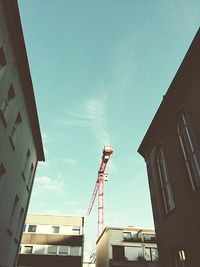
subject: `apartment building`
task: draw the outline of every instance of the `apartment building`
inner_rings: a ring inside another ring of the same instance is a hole
[[[24,230],[21,242],[20,251],[18,258],[18,266],[26,266],[43,267],[47,266],[72,267],[82,267],[83,262],[84,228],[84,217],[70,216],[47,215],[35,214],[28,214],[26,220],[24,227]]]
[[[147,229],[139,229],[132,227],[124,228],[110,227],[106,227],[102,233],[97,241],[96,246],[96,267],[159,267],[158,254],[157,248],[155,231]]]
[[[163,100],[138,150],[145,160],[147,168],[151,197],[155,226],[158,239],[158,247],[161,265],[163,267],[195,267],[200,265],[199,255],[200,219],[199,211],[200,195],[200,126],[199,122],[200,114],[200,29],[196,35]]]
[[[14,266],[21,237],[21,233],[27,210],[37,165],[39,161],[44,161],[44,156],[36,106],[30,74],[26,52],[21,25],[17,3],[15,0],[0,0],[0,267],[9,267]]]

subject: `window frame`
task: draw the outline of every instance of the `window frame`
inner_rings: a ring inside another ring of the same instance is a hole
[[[172,184],[169,172],[168,164],[165,150],[163,145],[159,145],[156,152],[156,164],[158,176],[159,178],[161,191],[163,203],[164,205],[165,213],[168,214],[173,210],[175,209],[175,205],[174,196],[172,188]]]
[[[16,94],[15,96],[15,91],[12,84],[11,84],[7,92],[7,94],[3,100],[2,104],[1,102],[0,111],[0,116],[4,126],[5,127],[7,128],[7,118],[9,110],[8,110],[10,105],[12,105],[12,100],[15,98]]]
[[[177,123],[177,128],[178,136],[185,163],[187,171],[192,188],[193,191],[200,187],[200,158],[196,140],[190,118],[188,112],[184,109],[179,112]]]
[[[60,226],[56,225],[52,225],[51,228],[51,233],[54,234],[58,234],[60,231]],[[56,231],[55,232],[55,230],[56,230]],[[58,230],[58,231],[57,232],[57,230]]]
[[[32,233],[36,233],[37,227],[37,225],[35,224],[29,224],[28,227],[27,232]],[[34,231],[30,231],[30,227],[32,227],[35,226],[35,230]]]

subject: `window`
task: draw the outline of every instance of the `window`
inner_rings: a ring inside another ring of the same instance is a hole
[[[18,196],[16,195],[13,205],[12,211],[10,217],[9,223],[8,226],[9,224],[8,228],[8,232],[11,234],[13,234],[16,222],[16,216],[17,208],[19,200]]]
[[[187,260],[186,261],[185,251],[183,250],[178,251],[176,254],[175,252],[174,259],[174,267],[186,267],[187,265],[186,266]]]
[[[10,139],[13,149],[15,149],[15,146],[17,131],[18,130],[20,123],[21,125],[22,119],[20,112],[18,112],[15,122],[15,123],[12,130],[10,135]]]
[[[145,241],[152,241],[156,242],[156,235],[154,234],[143,234],[144,240]]]
[[[15,96],[15,94],[13,86],[11,85],[8,91],[7,95],[4,100],[2,104],[1,105],[0,112],[1,118],[5,127],[7,127],[7,123],[6,118],[8,107],[10,104],[12,100]]]
[[[30,168],[28,180],[27,188],[30,189],[33,176],[34,172],[34,167],[33,163],[32,163]]]
[[[38,225],[29,225],[28,228],[28,232],[36,232],[37,226]]]
[[[112,246],[113,260],[124,260],[125,258],[124,247],[122,246]]]
[[[6,65],[6,61],[4,52],[3,47],[0,47],[0,69],[4,67]]]
[[[62,255],[69,255],[69,247],[67,246],[60,246],[59,249],[59,254]]]
[[[24,224],[23,227],[23,232],[27,231],[26,230],[26,224]]]
[[[80,235],[80,227],[73,227],[72,232],[73,235]]]
[[[23,253],[28,254],[32,254],[33,248],[33,246],[24,246]]]
[[[189,119],[188,114],[184,111],[179,115],[177,128],[180,142],[184,157],[189,177],[192,187],[193,190],[200,186],[200,171],[199,156],[199,152],[197,149],[196,141],[195,139]]]
[[[70,249],[70,255],[73,256],[80,256],[80,247],[78,247],[72,246]]]
[[[24,209],[22,206],[20,213],[20,215],[18,221],[16,235],[17,241],[19,237],[20,237],[21,231],[23,225],[24,213]]]
[[[131,232],[123,232],[123,237],[126,241],[127,238],[128,240],[132,238]]]
[[[2,162],[0,165],[0,177],[4,175],[6,171],[5,167],[4,166]]]
[[[134,246],[136,247],[125,247],[125,256],[126,260],[132,261],[136,261],[140,259],[141,258],[142,258],[143,253],[141,245],[140,247],[138,246],[139,247]]]
[[[47,254],[57,254],[57,248],[59,247],[55,246],[48,246],[47,250]]]
[[[151,248],[145,247],[144,257],[146,261],[158,261],[158,252],[157,248]]]
[[[34,254],[39,254],[41,255],[45,254],[45,246],[43,245],[38,245],[34,247]]]
[[[163,200],[165,209],[165,212],[168,213],[175,208],[175,205],[172,191],[170,178],[169,175],[166,158],[163,147],[160,146],[157,151],[157,155],[156,156],[158,172],[160,180],[162,195]]]
[[[51,232],[54,233],[59,233],[59,231],[60,227],[58,226],[52,226],[51,228]]]
[[[22,173],[22,177],[23,175],[24,180],[26,180],[28,165],[29,167],[30,157],[30,151],[28,148],[26,155],[26,157],[23,170]]]

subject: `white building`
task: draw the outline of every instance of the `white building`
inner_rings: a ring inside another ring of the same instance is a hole
[[[38,161],[44,161],[44,156],[38,119],[35,101],[31,79],[20,20],[18,8],[16,0],[0,0],[0,267],[9,267],[14,266],[20,242],[23,223],[26,215],[36,169]]]
[[[156,241],[155,231],[148,229],[140,229],[132,227],[123,228],[113,227],[106,227],[102,233],[97,241],[96,248],[96,267],[159,267],[157,246]]]
[[[24,228],[24,232],[22,238],[19,257],[18,258],[18,266],[35,266],[33,267],[42,266],[50,266],[81,267],[83,260],[83,248],[84,236],[83,232],[84,228],[84,217],[72,216],[44,215],[38,214],[28,214]]]

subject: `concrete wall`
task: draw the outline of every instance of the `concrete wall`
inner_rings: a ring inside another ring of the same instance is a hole
[[[7,19],[7,11],[5,8],[4,1],[0,0],[0,47],[4,53],[6,61],[5,66],[0,66],[0,141],[0,164],[4,171],[0,176],[0,249],[0,266],[7,267],[13,266],[17,253],[21,237],[21,232],[27,210],[35,172],[38,160],[38,156],[36,150],[36,142],[33,137],[31,123],[27,108],[26,100],[22,88],[24,87],[16,57],[13,48],[13,43],[11,39],[10,24]],[[14,92],[14,96],[9,99],[8,93],[11,87]],[[5,101],[7,101],[7,106],[5,110]],[[17,115],[20,120],[16,121]],[[27,161],[27,150],[29,152]],[[36,123],[35,127],[39,127]]]
[[[109,261],[110,257],[109,252],[109,232],[104,229],[104,230],[103,234],[102,234],[97,242],[96,247],[96,267],[100,267],[104,266],[105,267],[109,267]]]
[[[138,248],[142,254],[138,256],[147,256],[145,253],[148,248],[156,249],[158,245],[149,240],[149,242],[144,242],[143,234],[155,234],[155,231],[146,229],[144,231],[140,229],[132,228],[118,228],[106,227],[101,235],[97,241],[96,252],[96,267],[104,267],[119,266],[121,267],[128,266],[132,267],[137,266],[142,266],[140,262],[138,262],[137,256],[133,257]],[[113,248],[115,245],[124,251],[124,258],[114,259],[113,254]],[[137,241],[133,239],[127,240],[125,239],[123,233],[128,232],[133,234],[137,233],[142,238]],[[158,262],[145,261],[146,266],[159,266]]]

